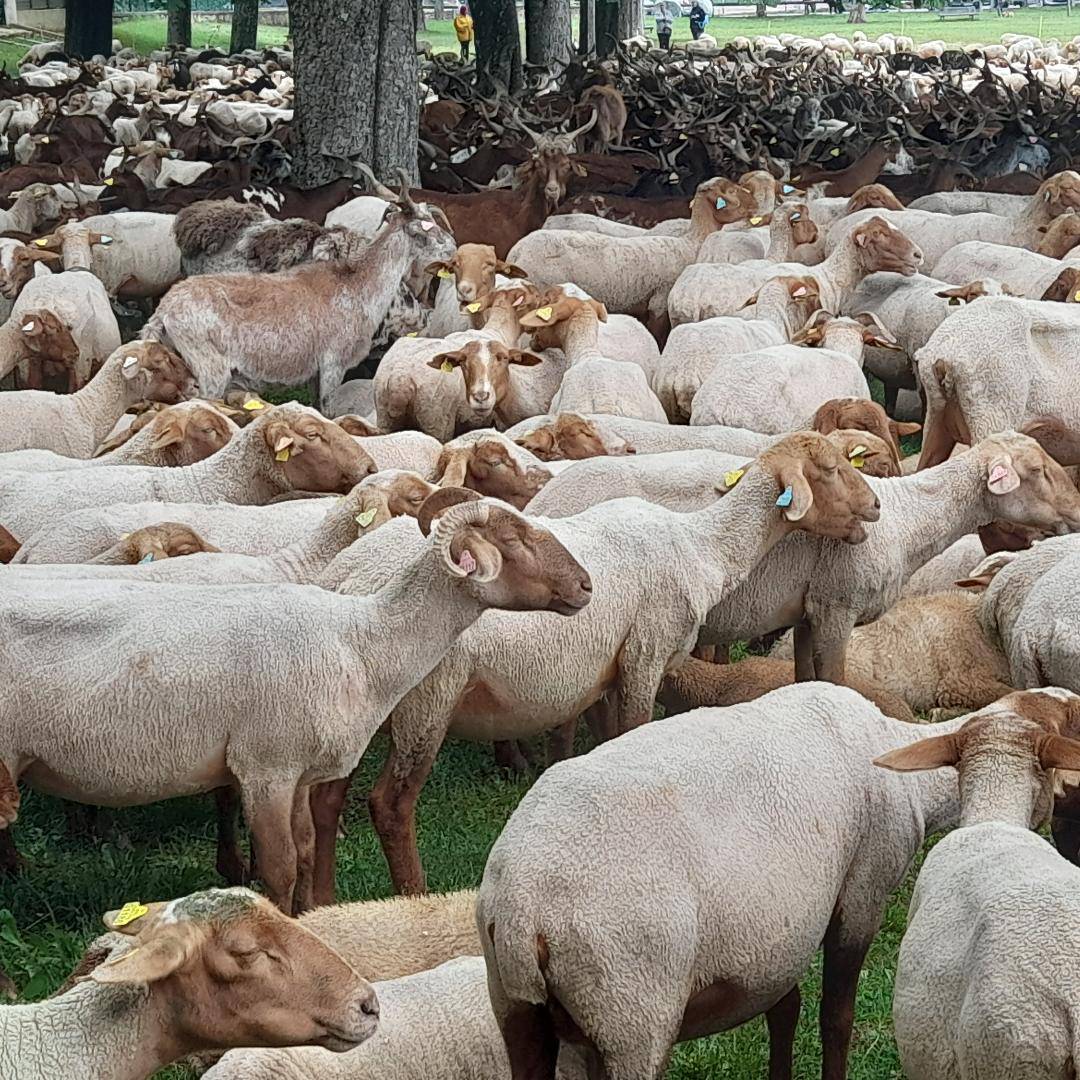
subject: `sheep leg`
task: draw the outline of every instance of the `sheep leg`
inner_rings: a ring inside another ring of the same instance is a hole
[[[816,680],[814,660],[813,633],[809,623],[801,622],[795,625],[793,629],[795,662],[795,676],[797,682]]]
[[[585,711],[584,716],[596,743],[600,743],[613,739],[619,734],[617,727],[617,718],[614,705],[611,700],[610,694],[605,694],[596,702]]]
[[[847,1076],[847,1062],[853,1026],[855,1001],[860,972],[876,931],[877,925],[868,933],[856,934],[845,925],[842,909],[839,904],[826,932],[823,945],[824,953],[822,996],[820,1010],[820,1035],[823,1053],[822,1080],[844,1080]]]
[[[518,1003],[511,1007],[499,1024],[510,1063],[512,1080],[554,1080],[559,1050],[559,1040],[555,1032],[548,1010],[543,1006]]]
[[[578,719],[576,718],[550,731],[548,739],[548,765],[565,760],[571,756],[578,727]]]
[[[22,859],[18,852],[13,839],[10,828],[0,829],[0,876],[14,875],[18,872],[22,864]]]
[[[297,855],[297,866],[296,883],[293,895],[293,915],[299,915],[315,906],[314,893],[314,879],[316,844],[316,833],[311,808],[312,785],[305,785],[297,788],[293,800],[291,827],[293,840]]]
[[[310,806],[315,829],[314,903],[317,907],[335,903],[336,897],[336,846],[340,817],[345,805],[352,777],[342,779],[314,786],[311,790]]]
[[[620,659],[617,679],[618,709],[618,729],[621,734],[651,720],[657,695],[665,672],[671,659],[671,655],[657,656],[643,643],[632,638],[625,643]]]
[[[884,407],[887,414],[891,417],[895,415],[899,390],[900,388],[899,384],[893,383],[884,383]]]
[[[801,1007],[801,996],[798,984],[766,1013],[766,1018],[770,1041],[769,1064],[769,1080],[791,1080],[793,1067],[793,1051],[795,1038]]]
[[[239,826],[240,803],[236,791],[231,787],[223,787],[213,790],[217,814],[217,846],[216,869],[220,876],[231,886],[247,885],[251,877],[251,870],[240,849]]]
[[[529,769],[529,762],[525,756],[518,741],[512,741],[501,740],[493,742],[493,750],[496,763],[499,767],[514,773],[523,773]]]
[[[819,625],[815,625],[812,630],[813,648],[813,661],[816,679],[841,685],[845,685],[846,652],[848,640],[852,627],[847,625],[834,629],[824,629]]]
[[[270,899],[285,913],[291,913],[297,876],[297,853],[292,834],[292,818],[295,784],[257,792],[242,788],[242,801],[262,879]]]
[[[369,796],[369,811],[387,862],[395,889],[402,894],[420,894],[426,892],[426,880],[419,854],[416,836],[416,803],[437,756],[438,746],[427,748],[416,754],[405,755],[395,743]]]

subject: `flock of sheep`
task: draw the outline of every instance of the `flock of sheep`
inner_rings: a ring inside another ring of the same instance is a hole
[[[218,869],[232,887],[116,908],[66,984],[49,1000],[0,1008],[0,1079],[137,1079],[194,1056],[214,1080],[657,1080],[676,1044],[767,1017],[773,1080],[790,1078],[802,979],[823,946],[822,1077],[845,1077],[859,974],[888,902],[928,835],[950,827],[920,871],[896,974],[895,1033],[910,1080],[1064,1080],[1080,1070],[1080,869],[1080,489],[1080,173],[1058,171],[1029,196],[943,190],[905,204],[876,182],[837,198],[761,170],[702,182],[685,217],[645,229],[586,214],[554,214],[510,247],[456,242],[446,213],[405,185],[353,191],[319,220],[273,215],[259,198],[194,199],[177,210],[90,213],[112,184],[27,182],[0,217],[0,372],[20,385],[0,402],[0,868],[17,873],[19,785],[81,804],[122,807],[214,793],[218,816]],[[551,760],[492,848],[479,892],[428,896],[416,838],[416,802],[446,736],[493,743],[500,763],[521,765],[526,741],[542,734]],[[368,805],[400,898],[336,905],[336,841],[353,771],[382,727],[392,746]],[[33,168],[49,107],[32,93],[0,104],[11,153]],[[100,71],[79,115],[99,117],[159,74],[132,58]],[[142,145],[160,134],[144,109],[115,161],[153,190],[171,157]],[[289,103],[287,74],[228,113],[238,126]],[[28,88],[54,87],[80,69],[44,57],[24,71]],[[266,387],[311,385],[320,408],[268,402]],[[189,76],[211,90],[237,72],[193,65]],[[579,719],[600,745],[572,758]],[[757,642],[756,655],[727,663],[735,641]],[[251,833],[250,863],[238,843],[237,814]],[[905,456],[903,440],[922,430],[921,454]],[[886,408],[872,400],[868,374],[884,384]],[[1056,849],[1032,831],[1052,818]]]

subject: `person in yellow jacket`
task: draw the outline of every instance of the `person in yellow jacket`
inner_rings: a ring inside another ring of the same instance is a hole
[[[469,61],[471,43],[474,35],[473,26],[473,21],[466,6],[462,5],[459,9],[458,15],[454,18],[453,23],[457,39],[459,43],[461,60],[464,63]]]

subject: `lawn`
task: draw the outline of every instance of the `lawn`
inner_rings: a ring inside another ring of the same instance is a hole
[[[60,802],[27,792],[14,834],[27,865],[17,879],[0,880],[0,963],[32,999],[49,993],[72,967],[86,942],[99,932],[101,914],[130,900],[165,899],[219,883],[214,870],[214,821],[210,799],[191,799],[123,811],[101,811],[97,839],[70,836]],[[487,852],[532,778],[510,778],[498,771],[486,746],[451,742],[443,750],[419,804],[419,841],[431,888],[443,891],[477,884],[480,879]],[[890,1008],[893,971],[911,883],[897,894],[864,971],[860,987],[851,1071],[851,1080],[892,1080],[901,1076],[891,1032]],[[368,819],[363,796],[376,775],[385,753],[385,742],[379,737],[365,758],[346,819],[346,835],[339,843],[339,892],[343,900],[388,896],[390,880]],[[734,1032],[683,1046],[676,1054],[667,1080],[752,1080],[767,1075],[767,1034],[760,1019]],[[797,1045],[796,1078],[806,1080],[820,1076],[820,1047],[815,1025],[820,972],[817,966],[804,985],[804,1007]],[[189,1075],[177,1067],[159,1076],[179,1080]]]

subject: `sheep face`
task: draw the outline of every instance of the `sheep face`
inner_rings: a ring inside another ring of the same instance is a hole
[[[36,266],[40,263],[51,269],[61,267],[63,257],[57,252],[44,250],[23,245],[15,249],[10,256],[8,268],[0,274],[0,295],[9,300],[17,299],[23,288],[35,274]]]
[[[890,447],[894,455],[897,472],[883,474],[868,471],[867,475],[899,475],[901,453],[899,438],[919,432],[921,424],[898,422],[889,418],[882,407],[874,402],[856,398],[830,399],[819,407],[811,421],[811,429],[826,435],[838,430],[859,430],[873,435]]]
[[[150,424],[152,436],[151,449],[165,452],[165,464],[175,466],[189,465],[209,457],[227,444],[238,429],[218,410],[206,404],[197,403],[190,406],[175,406],[153,414]]]
[[[79,349],[68,326],[49,309],[38,309],[23,313],[20,317],[21,342],[27,356],[54,363],[67,370],[73,369],[79,358]]]
[[[593,422],[575,414],[568,413],[557,416],[554,422],[524,435],[514,441],[542,461],[569,460],[580,460],[597,456],[623,456],[637,452],[628,442],[613,432],[604,432]]]
[[[11,533],[1,525],[0,528],[0,564],[8,564],[18,551],[21,545]]]
[[[1062,258],[1080,242],[1080,214],[1069,212],[1058,217],[1046,227],[1037,248],[1038,253],[1054,258]]]
[[[1035,202],[1044,212],[1047,218],[1056,218],[1072,210],[1080,209],[1080,173],[1070,170],[1065,170],[1044,181],[1033,198]]]
[[[785,207],[782,212],[786,214],[790,226],[792,241],[795,245],[800,245],[816,243],[819,235],[818,228],[811,218],[809,209],[806,204],[796,204],[789,209]]]
[[[348,493],[356,484],[375,471],[374,462],[358,443],[339,426],[310,410],[298,408],[276,409],[256,424],[261,424],[264,441],[276,469],[280,470],[287,490]]]
[[[439,490],[438,486],[423,479],[419,474],[405,470],[384,470],[364,480],[359,487],[364,490],[378,491],[382,494],[387,508],[388,516],[417,516],[421,507],[428,497]]]
[[[1052,770],[1080,771],[1080,696],[1055,687],[1010,694],[976,713],[955,733],[925,739],[876,759],[874,765],[901,772],[953,767],[958,771],[962,807],[960,825],[970,824],[983,819],[975,815],[985,807],[1006,807],[1024,813],[1032,829],[1046,824],[1052,810],[1054,789]]]
[[[986,438],[974,448],[984,469],[989,502],[994,517],[1022,525],[1046,530],[1057,535],[1080,531],[1080,494],[1061,465],[1052,459],[1033,438],[1013,431]]]
[[[921,250],[907,237],[883,218],[875,216],[859,226],[852,232],[851,237],[859,264],[866,274],[877,272],[892,272],[913,277],[923,260]]]
[[[466,402],[477,420],[484,420],[492,416],[498,404],[505,399],[510,390],[509,365],[534,366],[543,362],[541,357],[513,348],[508,348],[500,342],[491,340],[469,342],[464,348],[453,352],[439,353],[428,362],[428,366],[449,375],[453,369],[459,369],[464,377]]]
[[[516,611],[551,611],[566,615],[576,614],[590,602],[592,590],[590,575],[551,532],[501,506],[476,500],[472,491],[448,488],[431,497],[435,508],[445,507],[448,501],[456,500],[432,526],[432,509],[425,505],[418,520],[425,535],[430,532],[450,574],[465,580],[471,591],[491,607]]]
[[[877,521],[879,517],[879,501],[871,488],[838,448],[818,433],[798,432],[785,438],[763,453],[755,464],[773,475],[779,496],[791,495],[781,512],[785,529],[800,529],[853,544],[866,540],[864,523]]]
[[[1040,300],[1070,303],[1080,302],[1080,268],[1072,267],[1066,267],[1058,275],[1041,296]]]
[[[461,303],[472,302],[489,293],[494,288],[496,275],[523,279],[527,276],[524,270],[497,258],[494,246],[478,244],[464,244],[459,246],[452,260],[432,263],[427,268],[428,274],[450,274],[455,277],[457,297]]]
[[[129,402],[144,400],[175,404],[193,397],[197,388],[196,380],[179,356],[157,341],[133,341],[122,347],[113,356],[122,356],[121,371],[127,383]]]
[[[514,455],[500,437],[487,437],[465,445],[446,449],[441,456],[438,468],[441,486],[467,487],[484,495],[500,499],[522,510],[550,479],[550,474],[543,469],[532,467]]]
[[[104,917],[107,928],[133,937],[135,947],[94,968],[89,977],[102,984],[154,985],[155,994],[168,1001],[172,1022],[188,1044],[181,1052],[210,1047],[315,1045],[340,1053],[351,1049],[375,1033],[379,1008],[374,990],[341,957],[307,929],[246,888],[203,891],[167,904],[139,905],[146,912],[129,923],[130,909],[111,912]]]
[[[903,205],[890,189],[881,184],[874,183],[863,186],[856,190],[850,198],[846,206],[846,213],[851,214],[861,210],[873,208],[892,210],[904,210]]]
[[[901,476],[900,466],[895,457],[892,444],[868,432],[855,429],[839,429],[826,436],[843,454],[853,467],[867,476],[878,478],[888,478]]]
[[[692,216],[700,216],[703,211],[715,228],[738,221],[746,220],[756,212],[756,206],[754,194],[740,185],[722,178],[713,178],[699,185],[692,202]]]
[[[197,532],[186,525],[173,522],[163,522],[136,530],[128,535],[121,541],[126,562],[131,565],[185,556],[205,552],[218,552],[219,549],[207,543]]]

